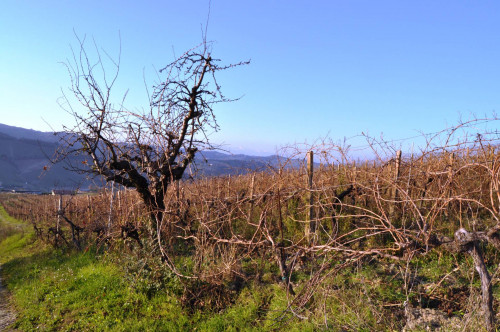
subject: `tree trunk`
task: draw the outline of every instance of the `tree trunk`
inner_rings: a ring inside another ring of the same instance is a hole
[[[480,276],[481,284],[481,312],[484,322],[484,326],[487,331],[495,331],[495,324],[494,313],[492,304],[493,302],[493,298],[491,284],[491,277],[489,274],[483,258],[481,250],[479,246],[480,240],[490,240],[480,232],[469,232],[462,228],[455,232],[455,238],[454,249],[458,251],[466,251],[472,256],[476,270]]]
[[[481,284],[481,295],[482,293],[481,309],[484,321],[485,326],[487,331],[495,331],[494,323],[493,300],[491,284],[491,277],[488,272],[480,249],[477,242],[475,242],[469,252],[473,259],[475,267],[480,276]]]

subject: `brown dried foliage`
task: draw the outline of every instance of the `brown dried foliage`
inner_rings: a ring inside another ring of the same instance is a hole
[[[181,278],[198,280],[211,289],[218,289],[222,285],[261,277],[258,266],[263,259],[274,262],[280,272],[280,279],[290,296],[289,311],[298,317],[303,317],[303,310],[327,277],[365,257],[374,256],[397,261],[405,261],[439,246],[453,247],[454,232],[464,227],[476,233],[464,245],[482,240],[492,243],[498,238],[500,193],[500,156],[495,135],[484,135],[458,140],[451,139],[460,126],[465,127],[467,122],[444,133],[448,146],[434,148],[431,141],[421,153],[406,154],[402,157],[397,177],[394,149],[373,140],[368,141],[377,157],[373,160],[362,162],[351,160],[344,149],[326,142],[312,148],[322,159],[314,174],[313,187],[309,189],[305,165],[290,168],[296,156],[305,156],[305,151],[290,149],[285,151],[288,156],[279,166],[264,172],[230,177],[205,178],[180,182],[179,189],[170,185],[165,196],[165,211],[158,225],[160,237],[154,245],[147,242],[148,212],[135,192],[123,189],[116,191],[112,205],[110,190],[104,190],[98,194],[64,197],[64,210],[66,217],[85,230],[84,243],[113,246],[117,240],[129,237],[134,230],[140,239],[130,241],[130,247],[141,245],[161,246],[165,254],[164,263]],[[10,215],[32,222],[40,236],[55,243],[54,234],[48,230],[56,224],[57,196],[20,196],[3,203]],[[290,277],[299,271],[309,271],[310,279],[297,290]],[[313,216],[317,229],[310,237],[306,236],[310,207],[308,196],[313,193]],[[193,257],[193,266],[187,268],[177,265],[181,256]],[[243,262],[252,262],[257,269],[242,268]],[[195,303],[204,299],[188,296],[185,301]],[[60,228],[67,233],[67,225],[61,224]]]

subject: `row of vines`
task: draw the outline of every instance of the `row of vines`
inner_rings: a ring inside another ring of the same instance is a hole
[[[421,151],[398,154],[396,150],[370,141],[375,157],[367,161],[353,160],[339,145],[323,144],[307,148],[317,156],[313,174],[308,168],[304,160],[306,150],[287,149],[278,166],[242,175],[184,180],[169,188],[165,196],[166,209],[160,223],[153,230],[147,212],[134,191],[108,187],[96,194],[54,196],[50,195],[3,195],[2,202],[9,215],[31,222],[39,237],[57,246],[67,246],[79,249],[119,250],[131,256],[162,251],[164,268],[181,280],[186,289],[186,304],[192,306],[206,306],[208,296],[216,297],[209,303],[222,309],[231,298],[226,289],[240,288],[250,280],[280,284],[287,292],[287,304],[280,319],[307,319],[314,305],[331,296],[328,284],[336,274],[350,267],[359,268],[375,259],[402,267],[399,276],[401,289],[411,304],[411,292],[416,292],[411,262],[436,250],[443,250],[461,255],[468,253],[481,276],[477,296],[481,298],[476,315],[481,317],[483,326],[490,331],[495,325],[492,291],[496,279],[491,277],[491,265],[499,247],[500,159],[496,138],[477,137],[434,148],[431,144]],[[265,272],[266,267],[273,272],[270,277]],[[157,238],[152,242],[150,234],[156,234]],[[401,308],[409,303],[395,303]]]

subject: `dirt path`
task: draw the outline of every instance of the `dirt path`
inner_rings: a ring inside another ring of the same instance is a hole
[[[15,331],[12,329],[7,329],[7,326],[11,325],[15,320],[16,316],[14,312],[9,304],[9,295],[7,291],[3,286],[3,282],[1,276],[2,275],[1,266],[0,267],[0,331]],[[17,227],[19,227],[19,225],[13,223],[8,221],[2,213],[0,213],[0,224],[5,224]]]
[[[1,278],[0,281],[0,331],[10,331],[12,330],[7,330],[7,326],[11,325],[15,320],[15,314],[9,306],[8,301],[8,295],[7,290],[3,289]],[[0,268],[0,272],[1,274],[1,270]]]

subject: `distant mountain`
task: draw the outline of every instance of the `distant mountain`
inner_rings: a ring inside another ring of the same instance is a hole
[[[240,154],[227,154],[215,151],[203,151],[198,153],[195,159],[195,165],[197,169],[197,174],[208,176],[214,176],[242,174],[252,171],[264,171],[269,169],[269,167],[276,167],[278,164],[278,160],[277,156],[251,156]]]
[[[47,192],[55,188],[64,189],[87,188],[93,184],[92,180],[86,179],[84,175],[66,170],[63,163],[52,165],[49,160],[53,155],[59,145],[57,135],[49,132],[43,132],[0,124],[0,190],[19,190]],[[263,171],[278,165],[278,160],[277,156],[262,157],[239,154],[234,155],[213,151],[204,151],[197,154],[192,172],[187,174],[195,177],[202,176],[215,176],[241,174],[251,171]],[[79,163],[79,160],[72,160],[73,163]]]
[[[31,140],[49,142],[56,143],[58,142],[58,138],[56,134],[52,132],[43,132],[12,126],[5,125],[0,123],[0,133],[19,139],[27,139]]]
[[[40,191],[45,192],[55,188],[85,188],[89,186],[91,182],[87,180],[81,175],[64,169],[64,164],[51,165],[50,160],[58,146],[58,143],[54,142],[51,136],[45,136],[44,133],[27,130],[24,133],[21,128],[11,127],[15,130],[7,131],[17,135],[17,137],[10,136],[4,133],[5,126],[3,124],[0,128],[0,189],[6,190]],[[44,141],[44,137],[48,137],[51,141]],[[33,139],[29,139],[29,134],[33,134]]]

